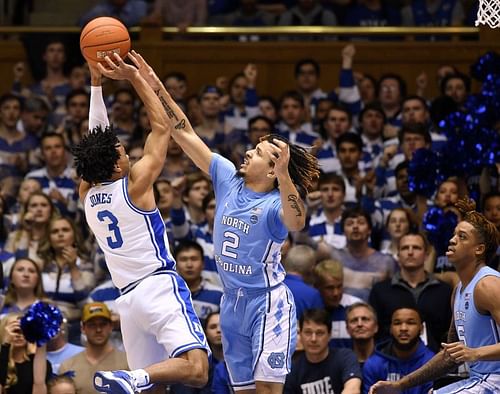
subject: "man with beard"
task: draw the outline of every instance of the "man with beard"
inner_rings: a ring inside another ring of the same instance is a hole
[[[435,355],[423,343],[420,339],[420,335],[423,328],[420,312],[412,307],[405,307],[394,310],[391,320],[390,332],[391,338],[377,346],[374,354],[368,358],[363,368],[363,392],[367,393],[370,387],[378,380],[384,380],[395,381],[419,368],[429,361]],[[403,392],[407,394],[422,394],[427,393],[432,386],[432,382],[430,382],[412,388]]]

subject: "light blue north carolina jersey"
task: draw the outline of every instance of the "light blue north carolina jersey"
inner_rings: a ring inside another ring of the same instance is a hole
[[[281,246],[287,235],[287,230],[280,217],[281,205],[280,195],[277,189],[267,193],[260,193],[252,191],[245,187],[243,178],[238,176],[234,165],[228,160],[217,154],[213,154],[210,166],[210,170],[217,202],[216,207],[214,227],[214,255],[220,277],[225,290],[244,288],[249,289],[263,289],[275,286],[283,281],[285,272],[281,263]]]
[[[475,306],[474,299],[474,290],[478,282],[486,276],[493,276],[500,277],[500,273],[489,267],[482,267],[476,274],[468,285],[463,290],[461,281],[457,286],[454,304],[454,320],[457,333],[459,338],[467,347],[474,348],[496,344],[500,342],[499,336],[500,330],[494,319],[489,314],[485,315],[478,312]],[[479,361],[471,363],[467,363],[471,372],[471,376],[476,375],[482,375],[491,373],[496,374],[500,374],[500,361]]]
[[[105,183],[92,187],[87,194],[84,202],[86,219],[89,226],[95,235],[98,243],[104,254],[114,285],[120,289],[124,289],[128,285],[141,279],[160,269],[175,270],[175,262],[170,252],[164,222],[158,210],[144,211],[134,206],[128,194],[128,177],[113,182]]]

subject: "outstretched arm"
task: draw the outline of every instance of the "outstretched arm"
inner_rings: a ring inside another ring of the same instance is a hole
[[[186,116],[171,97],[154,71],[138,53],[132,50],[132,54],[137,61],[137,65],[140,73],[155,92],[159,99],[162,105],[168,121],[172,129],[172,136],[191,160],[196,164],[199,169],[208,174],[212,153],[210,150],[194,131],[189,121]]]
[[[167,152],[168,142],[170,138],[171,128],[166,115],[163,110],[161,102],[153,90],[141,75],[138,69],[139,65],[137,60],[133,54],[129,53],[129,58],[137,67],[125,63],[116,53],[112,59],[106,56],[106,61],[111,70],[105,69],[99,62],[98,67],[102,74],[110,78],[120,80],[127,79],[132,85],[142,101],[147,111],[152,131],[149,134],[145,144],[143,157],[130,169],[130,179],[131,185],[137,192],[148,190],[160,174],[163,167]]]
[[[101,73],[95,65],[88,63],[90,72],[91,80],[90,108],[89,113],[89,132],[96,131],[96,127],[100,126],[103,130],[107,126],[109,126],[109,120],[107,114],[107,110],[103,99],[101,81],[102,83],[102,78]],[[79,186],[79,194],[82,202],[91,185],[82,179]]]

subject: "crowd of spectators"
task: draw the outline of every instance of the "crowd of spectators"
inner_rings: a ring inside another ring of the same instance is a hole
[[[121,20],[128,26],[135,26],[141,24],[176,26],[182,30],[189,26],[319,26],[449,26],[472,25],[477,11],[477,1],[463,0],[406,0],[402,1],[386,0],[288,0],[284,1],[270,0],[100,0],[88,2],[90,8],[75,21],[68,21],[68,25],[75,23],[82,25],[97,16],[112,16]],[[7,1],[5,7],[12,7],[6,13],[12,17],[10,23],[17,24],[29,23],[29,15],[33,10],[32,2],[24,0]],[[70,3],[65,3],[65,7],[71,7]]]
[[[451,63],[435,70],[440,96],[428,97],[425,87],[432,78],[421,77],[418,92],[407,92],[406,82],[395,72],[376,78],[355,69],[356,46],[349,44],[343,48],[339,87],[320,87],[320,65],[313,59],[298,59],[289,89],[279,97],[261,96],[257,90],[258,68],[250,63],[237,75],[210,81],[195,95],[187,96],[188,79],[179,69],[164,76],[166,88],[186,113],[196,131],[210,147],[240,165],[248,149],[252,149],[261,136],[276,132],[317,155],[322,172],[307,200],[308,218],[305,230],[290,234],[282,252],[288,283],[296,299],[301,331],[297,360],[284,391],[295,392],[297,383],[327,381],[314,369],[313,377],[304,376],[314,363],[325,361],[313,350],[319,337],[333,349],[327,359],[336,367],[335,388],[355,377],[353,393],[367,375],[372,381],[403,373],[425,361],[445,338],[450,318],[450,295],[458,277],[444,255],[442,242],[424,225],[429,212],[440,212],[441,220],[459,220],[453,205],[460,196],[473,196],[484,215],[500,228],[499,162],[443,179],[430,196],[409,185],[409,171],[420,147],[442,152],[449,142],[440,125],[449,113],[468,111],[466,104],[471,93],[469,76],[459,72]],[[77,194],[79,181],[72,166],[71,149],[88,129],[89,92],[88,71],[85,66],[75,67],[69,76],[64,74],[65,48],[57,39],[49,43],[44,51],[45,77],[32,86],[21,85],[21,70],[16,66],[12,90],[0,96],[0,279],[1,289],[0,308],[2,348],[0,360],[0,385],[9,393],[19,392],[19,384],[41,385],[50,371],[75,373],[74,379],[64,374],[48,385],[65,385],[81,393],[92,392],[89,370],[126,368],[114,302],[119,295],[110,278],[104,258],[87,226]],[[186,281],[214,352],[213,383],[214,392],[229,392],[220,344],[218,313],[222,292],[213,252],[214,200],[211,180],[197,170],[175,142],[170,141],[165,168],[155,186],[157,204],[168,230],[170,244],[180,274]],[[142,105],[127,84],[104,81],[109,117],[132,162],[139,159],[150,127]],[[17,318],[39,299],[55,303],[66,317],[61,335],[47,344],[46,355],[25,342],[16,325]],[[399,368],[398,358],[417,357],[419,362]],[[52,363],[47,366],[35,360],[40,353]],[[488,125],[499,133],[498,117]],[[189,389],[177,384],[170,391],[179,392]],[[412,326],[402,340],[401,326]],[[489,264],[498,270],[498,258]],[[31,375],[29,382],[19,374]]]

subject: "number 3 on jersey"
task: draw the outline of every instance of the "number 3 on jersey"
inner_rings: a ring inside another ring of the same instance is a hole
[[[231,250],[237,249],[239,247],[240,239],[238,235],[233,233],[229,231],[225,231],[224,234],[225,239],[222,244],[222,250],[221,254],[224,256],[230,257],[236,260],[238,256],[236,252]]]
[[[123,245],[123,241],[118,224],[118,220],[109,210],[104,210],[97,213],[97,217],[99,221],[104,222],[108,224],[108,230],[112,233],[111,236],[106,238],[108,245],[112,250],[120,247]]]

